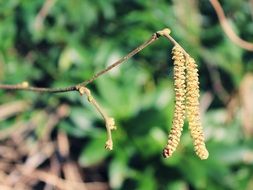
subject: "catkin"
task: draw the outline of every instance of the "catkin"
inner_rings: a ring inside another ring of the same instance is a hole
[[[199,95],[199,90],[198,71],[197,66],[194,59],[192,58],[188,55],[186,55],[186,105],[187,115],[189,123],[189,126],[190,132],[194,142],[194,148],[196,153],[200,158],[201,159],[207,159],[209,155],[205,145],[203,131],[200,120],[199,99],[198,101]]]
[[[176,149],[179,143],[184,123],[185,113],[185,95],[186,91],[185,78],[185,59],[183,51],[181,47],[179,46],[174,46],[172,50],[172,55],[173,55],[172,59],[174,60],[174,80],[175,100],[175,109],[173,119],[172,127],[170,132],[168,136],[168,141],[166,146],[164,149],[163,154],[165,158],[170,157]]]

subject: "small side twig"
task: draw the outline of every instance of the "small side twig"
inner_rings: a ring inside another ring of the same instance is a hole
[[[240,38],[233,30],[229,24],[223,10],[221,5],[220,4],[218,0],[210,0],[210,2],[214,9],[217,15],[222,28],[225,33],[231,41],[240,47],[249,51],[253,51],[253,43],[246,41]]]
[[[87,88],[82,86],[78,88],[81,95],[85,94],[86,95],[88,100],[96,109],[101,115],[103,118],[104,119],[107,132],[107,140],[105,146],[106,149],[111,150],[113,149],[113,143],[112,139],[111,130],[115,130],[116,128],[114,118],[108,116],[106,113],[97,102],[91,94],[90,90]]]

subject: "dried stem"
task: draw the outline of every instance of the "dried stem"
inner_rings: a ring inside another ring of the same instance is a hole
[[[35,29],[39,31],[42,28],[44,20],[48,14],[50,10],[53,6],[55,4],[56,0],[45,0],[43,5],[36,17],[34,23],[34,25]]]
[[[225,33],[231,41],[240,47],[249,51],[253,51],[253,43],[246,41],[240,38],[233,30],[229,24],[227,19],[225,15],[221,5],[220,4],[218,0],[210,0],[210,2],[214,9],[217,15],[222,28]]]

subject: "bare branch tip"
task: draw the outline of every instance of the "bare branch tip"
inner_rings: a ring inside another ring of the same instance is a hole
[[[162,30],[155,32],[160,36],[165,36],[170,34],[171,32],[172,31],[168,28],[166,28]]]

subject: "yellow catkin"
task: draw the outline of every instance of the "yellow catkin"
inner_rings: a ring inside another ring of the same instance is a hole
[[[194,59],[187,55],[186,58],[186,105],[187,115],[189,123],[189,126],[190,132],[194,142],[194,148],[196,153],[200,158],[201,159],[207,159],[209,155],[205,145],[203,131],[200,120],[199,99],[198,101],[199,95],[199,90],[198,71],[197,66]]]
[[[170,157],[176,149],[179,143],[184,123],[185,113],[185,95],[186,91],[185,80],[185,59],[182,48],[178,46],[174,46],[172,50],[172,55],[173,55],[172,59],[174,60],[174,79],[175,99],[175,107],[172,126],[171,130],[168,136],[168,141],[166,146],[164,149],[163,154],[165,158]]]

